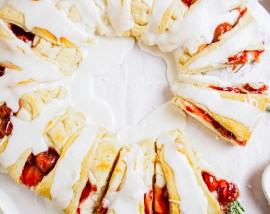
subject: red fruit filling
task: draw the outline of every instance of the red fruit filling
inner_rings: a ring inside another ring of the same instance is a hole
[[[254,51],[243,51],[233,56],[228,58],[228,63],[231,64],[242,64],[255,62],[259,62],[260,55],[265,51],[256,50]]]
[[[5,104],[3,104],[0,108],[0,139],[4,138],[5,136],[9,136],[12,132],[13,126],[10,120],[10,119],[13,114],[12,110]]]
[[[217,180],[216,177],[209,173],[205,171],[202,171],[202,176],[204,181],[208,188],[210,192],[212,192],[216,191],[217,195],[217,199],[220,204],[223,207],[227,207],[230,203],[235,201],[238,199],[239,195],[239,191],[237,186],[233,183],[228,182],[225,180]]]
[[[157,214],[168,214],[169,212],[169,202],[167,188],[165,187],[162,188],[158,187],[155,184],[154,191],[154,213]]]
[[[184,106],[186,111],[192,114],[194,114],[200,117],[205,121],[210,124],[225,138],[234,140],[237,144],[244,146],[246,143],[246,141],[242,141],[237,139],[237,137],[231,132],[224,127],[210,116],[207,112],[193,104],[189,103],[190,102],[181,101],[183,106]]]
[[[214,42],[215,42],[219,41],[219,37],[232,29],[233,27],[230,23],[224,22],[226,23],[223,23],[217,26],[215,30],[213,41]]]
[[[21,176],[21,180],[27,187],[31,187],[35,186],[42,180],[44,176],[48,175],[50,171],[54,168],[59,157],[58,153],[54,150],[54,149],[50,148],[46,151],[38,154],[36,156],[32,154],[29,156],[25,165]]]
[[[16,25],[12,24],[10,24],[10,28],[16,37],[26,43],[30,42],[32,43],[34,39],[35,35],[30,32],[27,32],[23,29]]]
[[[144,205],[145,209],[143,210],[145,210],[145,214],[152,214],[153,212],[152,206],[153,204],[153,192],[152,190],[150,191],[146,194],[144,196],[144,203],[145,207]]]
[[[247,84],[244,85],[240,87],[240,86],[221,87],[219,86],[209,86],[210,88],[221,91],[233,92],[234,93],[246,94],[250,93],[251,94],[262,94],[266,91],[267,91],[269,87],[266,84],[262,84],[259,88],[253,88],[252,85],[251,85],[247,83]]]
[[[4,75],[5,73],[5,67],[0,66],[0,77]]]
[[[77,209],[77,214],[80,214],[80,205],[87,199],[91,192],[95,192],[97,191],[97,187],[96,185],[92,185],[89,180],[88,180],[86,184],[86,185],[83,190],[79,201],[79,205]]]

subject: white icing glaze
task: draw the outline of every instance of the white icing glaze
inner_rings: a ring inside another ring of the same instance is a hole
[[[115,35],[120,36],[126,31],[130,30],[133,26],[134,23],[133,18],[131,14],[131,0],[110,0],[112,1],[107,1],[107,8],[108,16],[114,31]]]
[[[114,129],[115,122],[112,110],[108,104],[102,99],[96,96],[95,95],[95,88],[93,82],[97,76],[103,75],[112,70],[111,68],[122,63],[126,55],[130,52],[134,45],[134,39],[126,38],[114,38],[114,39],[99,37],[96,43],[88,48],[87,53],[87,57],[81,64],[79,68],[75,71],[73,76],[63,83],[69,90],[70,98],[71,102],[77,110],[84,112],[88,116],[90,121],[96,124],[112,129]],[[82,99],[79,95],[83,95],[87,99]],[[114,51],[107,51],[112,50]]]
[[[149,18],[148,23],[146,30],[146,31],[142,36],[142,40],[146,42],[147,44],[152,46],[153,45],[155,44],[156,35],[159,35],[159,26],[162,21],[163,17],[163,15],[167,9],[172,4],[173,0],[169,0],[165,1],[155,1],[153,6],[151,14]]]
[[[88,33],[88,35],[91,39],[95,39],[96,26],[97,22],[97,13],[93,0],[55,0],[58,2],[56,3],[70,4],[67,6],[77,7],[75,8],[79,11],[80,17],[80,21],[79,23],[83,26]]]
[[[90,25],[93,32],[96,31],[101,35],[105,35],[111,37],[117,36],[121,36],[124,32],[132,28],[134,22],[131,13],[131,0],[122,1],[118,0],[104,2],[103,0],[89,0],[88,5],[88,17],[91,17],[91,21]]]
[[[2,165],[6,168],[15,163],[25,150],[30,148],[35,155],[48,149],[47,145],[43,137],[43,133],[48,123],[52,120],[54,116],[64,111],[67,106],[68,106],[66,101],[60,101],[54,100],[46,106],[41,115],[30,122],[21,120],[13,116],[10,121],[13,125],[13,129],[12,134],[9,139],[9,141],[5,151],[0,154],[0,161]]]
[[[149,139],[157,139],[159,136],[169,132],[170,131],[175,129],[179,129],[183,130],[185,126],[185,115],[180,113],[180,111],[170,102],[164,104],[155,110],[149,115],[141,121],[138,125],[134,127],[130,126],[126,126],[118,132],[119,138],[124,142],[129,142],[130,144],[138,142],[142,140]]]
[[[208,201],[197,180],[194,170],[190,164],[188,159],[185,154],[178,151],[178,147],[177,143],[172,140],[169,136],[166,135],[159,138],[158,141],[164,144],[164,160],[172,170],[174,174],[174,180],[178,194],[180,198],[180,213],[198,213],[202,214],[207,212]]]
[[[210,85],[221,86],[226,87],[231,86],[233,85],[229,82],[218,78],[213,76],[205,75],[195,75],[179,74],[178,77],[178,82],[180,83],[193,84],[201,86],[206,86],[206,87]]]
[[[61,38],[65,38],[69,40],[73,43],[79,46],[86,45],[89,41],[88,35],[84,30],[69,19],[64,12],[57,9],[51,0],[34,1],[30,0],[22,1],[13,0],[9,0],[9,4],[19,12],[23,13],[25,20],[25,24],[27,29],[31,30],[36,27],[48,30],[51,33],[59,40]]]
[[[252,46],[253,47],[257,47],[256,46],[261,43],[262,39],[260,31],[258,24],[254,21],[253,21],[239,30],[236,35],[235,35],[222,45],[206,55],[197,60],[189,66],[189,69],[197,69],[203,67],[209,66],[210,65],[215,66],[222,63],[226,63],[228,61],[228,57],[235,55],[235,54],[245,50],[253,50]]]
[[[157,44],[162,51],[170,52],[174,50],[180,46],[181,48],[186,50],[192,54],[197,51],[198,47],[203,44],[208,44],[212,42],[215,30],[218,25],[222,23],[227,22],[234,24],[239,16],[239,12],[236,10],[231,11],[232,9],[237,8],[240,4],[240,0],[223,0],[219,1],[213,0],[200,0],[195,3],[187,12],[183,17],[179,17],[173,24],[170,30],[159,34],[155,33],[161,22],[161,17],[164,13],[169,4],[166,3],[165,8],[163,1],[155,5],[154,10],[151,15],[149,19],[149,23],[153,23],[148,26],[146,31],[142,38],[147,44],[152,45]]]
[[[98,131],[98,127],[92,125],[84,128],[77,139],[71,144],[57,164],[53,181],[50,191],[52,198],[54,202],[59,208],[64,209],[68,206],[71,199],[73,195],[73,185],[80,179],[81,167],[84,159],[91,148],[93,143],[96,138]]]
[[[172,53],[168,53],[162,52],[159,50],[157,46],[147,46],[141,41],[138,42],[140,48],[144,51],[151,54],[151,55],[156,56],[161,58],[165,61],[167,66],[166,71],[167,79],[170,84],[173,84],[176,80],[177,82],[177,77],[179,73],[177,69],[177,66],[173,57]]]
[[[22,94],[33,90],[37,88],[37,84],[33,82],[29,84],[21,84],[21,83],[29,80],[42,83],[46,83],[61,79],[64,75],[60,72],[56,66],[42,59],[33,53],[29,46],[15,37],[13,35],[13,39],[5,39],[0,36],[0,44],[1,48],[0,57],[0,62],[7,62],[11,63],[20,68],[20,70],[14,70],[6,68],[5,75],[0,78],[0,102],[5,100],[7,104],[15,113],[19,107],[18,101]],[[9,31],[4,23],[0,21],[1,28],[8,32]]]
[[[140,203],[143,203],[144,199],[144,195],[147,191],[146,187],[143,180],[143,168],[144,156],[142,148],[135,144],[130,147],[130,149],[125,159],[125,161],[127,166],[124,183],[119,191],[115,192],[110,191],[106,193],[105,200],[105,206],[109,209],[113,209],[115,214],[127,214],[125,213],[135,214],[140,213]]]
[[[0,36],[0,44],[1,48],[0,57],[0,62],[11,62],[22,70],[21,72],[18,72],[17,76],[20,76],[21,81],[32,79],[39,82],[45,82],[54,81],[59,79],[63,77],[63,75],[56,66],[42,59],[33,53],[29,46],[14,36],[11,37],[14,39],[6,39]],[[4,23],[0,19],[0,24],[5,30],[9,31]],[[20,77],[15,77],[18,78]]]
[[[252,101],[248,102],[241,102],[233,100],[221,98],[218,92],[215,90],[207,88],[201,88],[188,84],[180,83],[182,84],[177,84],[172,87],[173,92],[177,95],[190,101],[196,104],[204,105],[210,111],[222,116],[241,122],[247,126],[252,130],[257,123],[262,114],[260,110],[253,106]]]

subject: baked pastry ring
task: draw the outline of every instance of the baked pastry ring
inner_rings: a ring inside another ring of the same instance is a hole
[[[203,72],[217,68],[259,61],[260,56],[264,49],[260,32],[257,24],[241,0],[199,0],[195,1],[183,0],[152,0],[148,1],[138,0],[112,1],[100,0],[78,1],[62,0],[25,1],[9,0],[7,5],[0,11],[0,71],[0,91],[14,92],[18,87],[22,92],[14,98],[10,96],[0,96],[0,163],[6,168],[13,179],[18,183],[23,184],[38,194],[48,198],[66,213],[117,213],[124,208],[128,214],[131,209],[138,213],[174,213],[189,212],[186,207],[201,213],[223,213],[239,197],[237,186],[224,180],[217,180],[210,171],[203,170],[191,149],[187,146],[185,138],[180,131],[175,131],[157,141],[146,140],[138,144],[122,147],[114,134],[102,127],[88,124],[84,114],[73,109],[66,101],[67,91],[62,87],[51,87],[50,83],[60,79],[77,67],[83,57],[81,50],[85,46],[93,42],[96,34],[110,37],[121,36],[133,36],[149,45],[158,45],[161,50],[173,52],[180,71],[186,73]],[[196,77],[182,76],[183,80],[174,89],[176,96],[173,101],[176,106],[183,109],[230,142],[245,145],[251,134],[250,128],[256,123],[256,115],[264,111],[269,101],[266,91],[268,86],[258,84],[224,85],[217,80],[214,84],[205,79],[197,81]],[[203,95],[212,95],[219,102],[247,108],[247,112],[253,116],[250,120],[241,118],[242,113],[235,117],[230,113],[215,111],[209,103],[199,100],[195,93],[189,93],[189,89]],[[187,178],[192,198],[182,192],[182,180]],[[192,21],[197,25],[202,25],[191,32],[189,26],[183,30],[183,26]],[[232,187],[229,200],[220,188]],[[228,54],[225,50],[226,45],[236,44]],[[216,57],[214,62],[206,60],[214,54]],[[242,34],[252,34],[242,41]],[[166,155],[172,145],[171,158]],[[218,193],[217,200],[210,192]],[[187,36],[188,40],[183,39],[180,34]],[[183,171],[188,176],[181,176]],[[180,164],[175,168],[175,162]],[[202,59],[208,63],[201,63]]]
[[[223,82],[215,78],[200,76],[194,76],[182,75],[179,80],[179,84],[176,84],[172,89],[176,97],[172,101],[175,105],[199,121],[208,128],[225,140],[234,144],[244,146],[250,138],[254,128],[262,114],[266,109],[269,102],[269,97],[267,94],[268,86],[262,83],[249,83],[233,85],[227,82]]]
[[[200,163],[192,149],[187,145],[187,140],[180,130],[176,130],[171,132],[167,135],[160,137],[157,141],[157,152],[159,160],[163,170],[164,171],[158,170],[161,175],[163,171],[166,183],[166,187],[163,183],[163,187],[162,191],[168,192],[168,196],[167,203],[169,203],[169,213],[223,213],[227,211],[232,203],[236,203],[239,196],[239,191],[236,185],[225,180],[217,180],[213,173],[202,169]],[[159,201],[160,197],[154,200]],[[211,194],[215,192],[218,194]]]

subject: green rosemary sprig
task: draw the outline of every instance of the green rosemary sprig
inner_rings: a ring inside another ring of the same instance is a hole
[[[230,203],[228,207],[226,212],[224,213],[227,214],[241,214],[246,211],[244,209],[242,206],[239,201],[235,201],[231,203]]]

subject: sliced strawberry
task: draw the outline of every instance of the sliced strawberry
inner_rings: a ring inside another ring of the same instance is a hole
[[[145,214],[152,214],[153,212],[152,208],[153,198],[153,191],[151,190],[146,194],[144,196],[145,212]]]
[[[48,151],[37,154],[35,159],[37,167],[44,173],[48,173],[55,165],[59,157],[59,156],[55,150],[50,148]]]
[[[89,181],[88,181],[85,187],[82,192],[80,199],[80,203],[81,203],[86,200],[86,199],[89,195],[91,191],[91,186]]]
[[[30,41],[31,43],[34,39],[34,34],[30,33],[32,32],[27,32],[23,29],[15,25],[11,24],[10,27],[10,28],[17,38],[21,40],[26,43]]]
[[[0,118],[2,119],[6,119],[10,118],[11,114],[12,114],[12,110],[5,104],[4,103],[1,107],[0,105]]]
[[[43,177],[42,173],[38,167],[34,166],[32,166],[26,165],[23,170],[21,177],[21,181],[27,186],[30,187],[35,186],[41,181]]]
[[[224,22],[226,23],[223,23],[217,26],[217,28],[215,30],[213,41],[214,42],[215,42],[219,41],[219,37],[232,29],[233,27],[230,23]]]
[[[239,192],[238,188],[235,184],[228,182],[225,180],[219,180],[218,183],[219,185],[217,191],[218,199],[219,203],[223,205],[227,205],[232,202],[236,200],[239,196]]]
[[[155,186],[154,189],[154,213],[157,214],[168,214],[169,212],[169,206],[168,193],[166,187],[162,188]]]
[[[5,67],[2,67],[0,64],[0,77],[4,75],[5,73]]]
[[[202,174],[203,179],[208,188],[210,192],[215,192],[213,191],[217,190],[218,186],[218,182],[215,176],[212,175],[207,172],[203,171]]]
[[[8,136],[12,133],[13,127],[13,126],[9,119],[4,119],[0,124],[0,139],[4,137],[4,136]]]
[[[247,63],[248,59],[247,51],[242,51],[244,52],[241,52],[233,56],[228,58],[228,62],[231,64],[243,64]]]
[[[197,0],[182,0],[183,3],[189,7]]]

